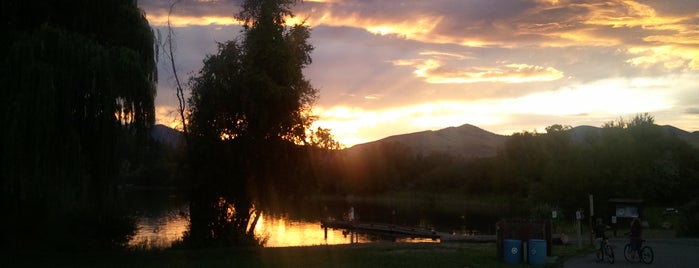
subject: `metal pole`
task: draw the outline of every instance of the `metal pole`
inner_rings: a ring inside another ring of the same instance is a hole
[[[594,206],[593,195],[589,193],[589,195],[590,214],[588,218],[589,220],[589,226],[590,230],[592,230],[593,226],[593,222],[592,219],[594,215]],[[590,244],[593,245],[594,245],[594,240],[592,232],[590,232],[590,236],[589,234],[590,240]]]
[[[581,211],[579,210],[577,211],[576,212],[576,224],[577,234],[578,240],[577,238],[578,244],[578,249],[581,249],[582,245],[581,234],[581,216],[582,218]]]

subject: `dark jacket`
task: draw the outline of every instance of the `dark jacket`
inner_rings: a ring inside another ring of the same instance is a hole
[[[601,223],[594,226],[593,230],[595,235],[595,238],[605,238],[606,225]]]

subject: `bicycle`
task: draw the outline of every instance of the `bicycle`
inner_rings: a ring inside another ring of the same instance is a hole
[[[634,250],[632,248],[631,242],[627,243],[624,248],[624,255],[625,259],[629,262],[642,262],[646,264],[652,263],[654,259],[654,254],[652,248],[648,246],[643,246],[643,243],[647,241],[642,239],[640,243],[638,249]]]
[[[603,262],[605,261],[611,264],[613,264],[615,260],[615,258],[613,248],[609,243],[607,238],[606,237],[602,239],[600,246],[600,250],[596,252],[597,261],[599,262]]]

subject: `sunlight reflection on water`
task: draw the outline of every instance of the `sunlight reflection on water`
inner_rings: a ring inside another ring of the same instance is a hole
[[[129,243],[129,246],[147,248],[166,248],[171,246],[177,240],[181,239],[188,226],[188,220],[184,217],[165,218],[165,217],[142,217],[137,220],[137,227],[138,229],[136,234]]]
[[[258,238],[266,241],[264,247],[283,247],[298,246],[331,245],[357,243],[367,243],[377,241],[376,237],[365,235],[350,234],[338,229],[327,229],[327,238],[324,230],[319,221],[292,220],[285,216],[263,214],[255,229],[255,233]],[[129,246],[145,248],[166,248],[171,246],[175,241],[180,240],[187,228],[188,220],[183,214],[173,216],[147,217],[140,217],[137,222],[138,231],[129,243]],[[430,239],[411,239],[396,239],[395,242],[437,242]]]

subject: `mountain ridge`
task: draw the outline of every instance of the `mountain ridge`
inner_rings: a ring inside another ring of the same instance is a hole
[[[151,128],[150,135],[151,139],[159,143],[167,145],[174,148],[180,145],[182,141],[183,136],[181,131],[177,130],[165,125],[160,124],[156,124]]]
[[[498,150],[511,135],[499,135],[469,124],[465,124],[457,127],[449,127],[437,130],[428,130],[402,134],[393,135],[377,140],[352,146],[342,150],[350,152],[360,151],[364,149],[389,143],[400,143],[409,148],[416,154],[428,155],[432,153],[442,153],[469,158],[495,156]],[[180,131],[171,128],[167,126],[158,124],[153,126],[150,137],[155,141],[175,147],[181,144],[182,135]],[[689,132],[670,125],[663,125],[658,127],[664,128],[666,134],[675,136],[699,149],[699,131]],[[573,127],[570,131],[571,138],[574,143],[583,142],[590,133],[601,131],[602,127],[585,125]]]
[[[419,154],[427,155],[431,153],[444,153],[458,156],[469,157],[487,157],[496,155],[498,148],[504,143],[508,136],[501,135],[490,132],[469,124],[465,124],[457,127],[449,127],[438,130],[431,130],[402,134],[394,135],[378,140],[353,146],[344,150],[352,151],[356,151],[373,146],[388,143],[400,143],[412,149],[414,153]]]
[[[469,124],[465,124],[457,127],[449,127],[438,130],[429,130],[403,134],[394,135],[374,141],[355,145],[344,150],[351,152],[355,152],[360,151],[383,144],[392,143],[399,143],[413,150],[415,154],[427,155],[433,153],[443,153],[470,158],[495,156],[499,148],[503,146],[505,142],[512,135],[501,135],[490,132]],[[693,146],[699,149],[699,131],[689,132],[673,126],[667,125],[660,126],[667,134],[675,136]],[[571,140],[575,143],[581,143],[592,133],[601,131],[603,127],[598,127],[586,125],[581,125],[570,129]]]

